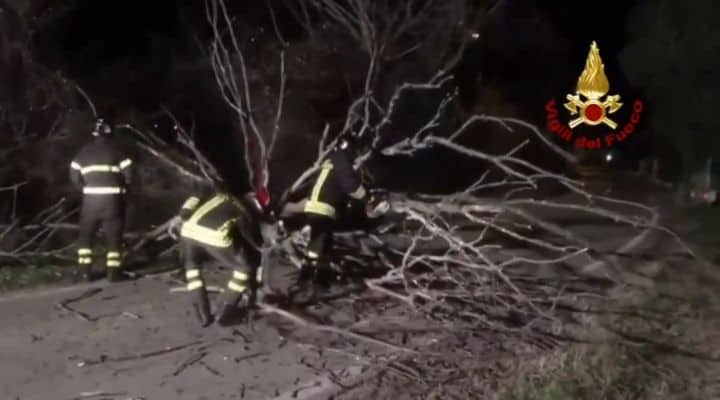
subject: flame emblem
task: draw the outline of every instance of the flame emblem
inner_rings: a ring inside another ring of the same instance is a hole
[[[563,105],[572,115],[579,115],[569,123],[570,128],[574,128],[582,123],[593,126],[603,123],[613,129],[618,126],[606,115],[614,113],[620,109],[622,105],[619,95],[609,95],[602,99],[609,91],[609,82],[604,70],[604,65],[600,56],[597,44],[593,41],[583,70],[577,82],[575,95],[569,94],[565,97],[569,101]]]

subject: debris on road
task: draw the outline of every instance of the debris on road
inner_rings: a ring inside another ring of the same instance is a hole
[[[181,350],[196,345],[204,343],[203,341],[195,341],[185,344],[171,347],[167,347],[161,350],[148,352],[135,355],[116,357],[109,357],[105,355],[101,355],[97,360],[85,360],[76,364],[79,368],[111,362],[121,362],[144,359],[161,355]]]
[[[87,322],[93,322],[97,321],[98,317],[93,317],[83,312],[70,307],[70,304],[86,299],[95,295],[103,291],[100,287],[87,290],[80,295],[63,301],[57,304],[58,307],[73,314],[74,315]]]

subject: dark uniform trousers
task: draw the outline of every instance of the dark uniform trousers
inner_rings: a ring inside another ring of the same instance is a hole
[[[351,155],[344,151],[336,151],[323,164],[314,185],[310,196],[305,205],[306,222],[310,227],[310,238],[305,256],[306,267],[301,272],[301,279],[308,279],[307,270],[314,270],[313,275],[317,275],[319,270],[326,266],[328,256],[334,244],[333,235],[335,228],[338,210],[351,199],[363,201],[367,194],[358,175],[353,169]]]
[[[232,270],[232,275],[224,289],[221,302],[222,307],[217,320],[222,324],[236,309],[249,288],[254,295],[262,280],[261,253],[258,246],[260,236],[259,229],[255,229],[252,219],[228,197],[219,195],[200,205],[199,199],[192,197],[185,202],[181,213],[191,209],[196,210],[184,223],[181,232],[181,243],[188,291],[191,295],[191,306],[195,311],[202,325],[206,326],[213,322],[203,271],[206,264],[211,261],[216,261]],[[248,305],[253,301],[248,297]]]
[[[316,268],[325,261],[326,256],[334,244],[333,235],[335,220],[327,216],[316,214],[307,214],[307,223],[310,227],[310,238],[306,252],[306,261],[310,267]]]
[[[79,226],[78,249],[78,261],[80,265],[90,267],[93,262],[93,249],[96,235],[99,229],[103,232],[106,242],[107,250],[105,263],[108,269],[118,269],[122,263],[122,239],[125,220],[125,199],[123,194],[86,194],[83,198]]]

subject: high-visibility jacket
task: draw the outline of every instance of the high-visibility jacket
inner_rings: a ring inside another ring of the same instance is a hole
[[[337,213],[337,208],[343,205],[351,198],[362,200],[367,196],[367,192],[362,184],[359,174],[353,169],[351,156],[347,151],[339,150],[332,153],[328,159],[323,163],[319,174],[312,189],[310,197],[305,204],[304,211],[308,213],[326,216],[331,218],[335,218]]]
[[[187,199],[180,210],[181,217],[184,221],[180,233],[181,237],[191,239],[213,247],[226,248],[234,246],[237,239],[242,239],[254,246],[259,247],[259,230],[257,222],[247,207],[227,194],[217,194],[206,200],[195,196]]]
[[[131,170],[132,160],[122,154],[111,138],[99,137],[84,146],[74,158],[70,165],[70,177],[73,184],[82,190],[85,195],[113,195],[125,193],[131,180]]]

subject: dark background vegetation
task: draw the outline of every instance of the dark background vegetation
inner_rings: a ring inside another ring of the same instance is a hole
[[[0,180],[2,186],[28,180],[17,194],[21,199],[18,217],[27,217],[63,196],[74,196],[67,182],[67,166],[73,153],[87,140],[92,117],[88,107],[67,79],[75,82],[90,95],[100,114],[117,124],[129,123],[167,135],[173,125],[163,114],[163,106],[173,112],[186,127],[192,126],[198,142],[234,186],[243,186],[244,172],[238,158],[243,146],[231,132],[238,129],[232,113],[221,100],[206,54],[210,33],[202,0],[117,1],[113,0],[20,1],[0,0]],[[481,3],[487,12],[466,30],[481,34],[469,46],[455,71],[460,97],[451,119],[460,120],[476,112],[522,118],[543,127],[545,101],[572,92],[592,39],[598,42],[613,93],[621,93],[626,101],[637,95],[647,101],[648,111],[642,130],[620,148],[625,166],[648,156],[660,156],[663,176],[674,179],[686,178],[716,151],[716,119],[712,118],[714,78],[712,69],[720,56],[716,31],[709,17],[718,6],[708,0],[688,4],[670,1],[607,1],[589,8],[582,2],[558,1],[507,0]],[[272,1],[287,47],[288,88],[282,128],[283,140],[272,162],[271,190],[278,194],[313,159],[316,141],[325,123],[342,122],[348,103],[360,93],[367,61],[361,51],[331,34],[311,41],[279,1]],[[228,1],[248,43],[245,49],[252,80],[260,93],[270,93],[262,104],[270,104],[278,78],[278,47],[265,1]],[[378,175],[384,185],[427,191],[449,189],[481,172],[481,165],[437,152],[410,162],[379,162]],[[134,196],[143,199],[143,214],[164,218],[187,189],[174,173],[138,151],[139,185]],[[492,123],[474,125],[466,140],[488,151],[507,149],[528,136],[526,132],[508,132]],[[423,59],[413,58],[386,67],[378,90],[387,97],[398,84],[428,68]],[[411,129],[434,103],[420,100],[406,104],[395,129],[401,133]],[[567,166],[536,143],[524,152],[524,158],[560,170]],[[3,192],[1,219],[9,219],[11,205],[10,192]],[[121,132],[131,144],[132,134]]]

